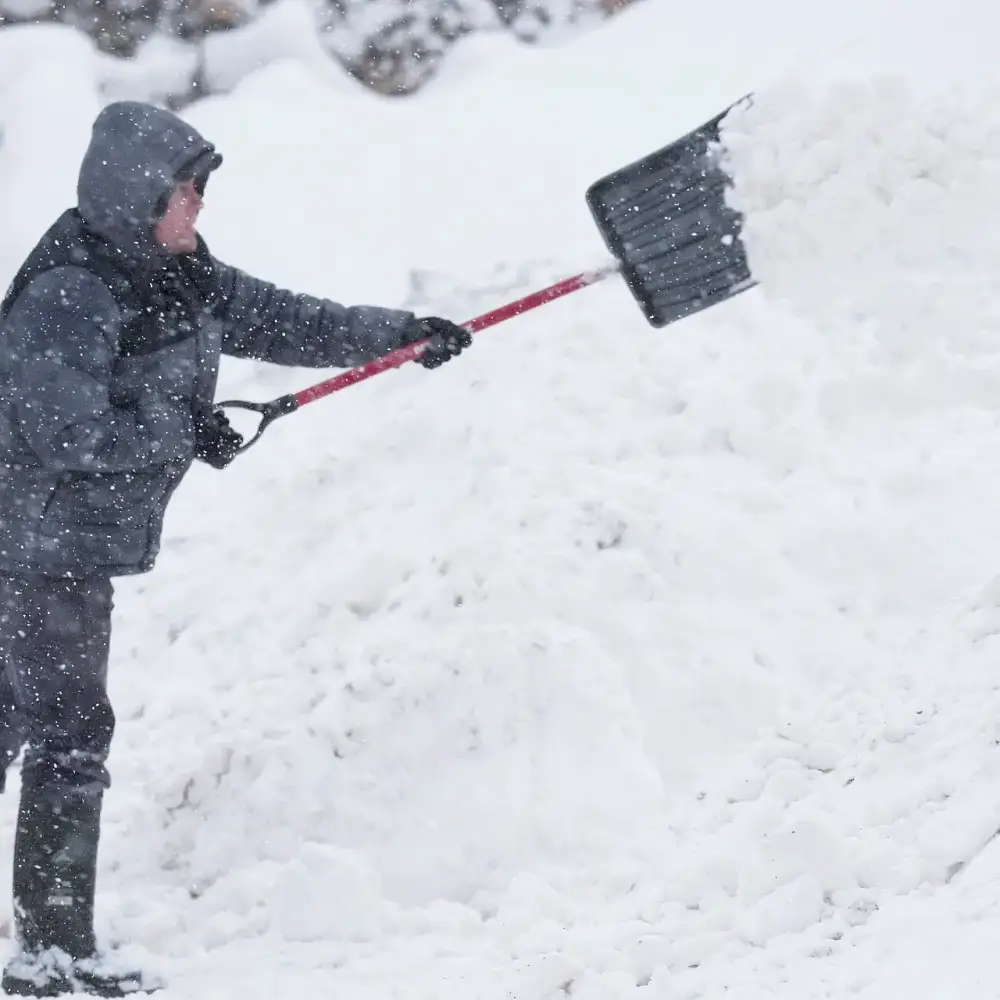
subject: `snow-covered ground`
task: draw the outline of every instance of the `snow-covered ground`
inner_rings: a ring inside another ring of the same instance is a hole
[[[403,103],[369,97],[306,58],[280,58],[188,113],[227,156],[210,187],[203,232],[219,257],[302,291],[468,317],[604,258],[582,194],[596,177],[675,138],[752,89],[754,105],[726,124],[730,162],[759,289],[660,332],[648,327],[622,283],[607,282],[480,335],[469,354],[436,372],[409,365],[315,404],[282,422],[224,475],[199,466],[176,499],[157,571],[119,584],[112,687],[119,717],[102,853],[100,928],[171,979],[167,997],[584,1000],[719,998],[993,999],[1000,976],[1000,705],[1000,307],[1000,74],[990,60],[999,16],[981,3],[847,2],[815,10],[783,0],[698,6],[646,0],[603,28],[549,52],[474,39],[429,90]],[[76,166],[108,77],[88,47],[66,31],[0,32],[0,280],[6,280],[49,219],[73,198]],[[222,395],[267,400],[321,374],[226,362]],[[0,913],[5,912],[15,794],[0,799]]]

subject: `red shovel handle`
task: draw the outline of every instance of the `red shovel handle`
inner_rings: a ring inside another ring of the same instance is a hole
[[[595,283],[616,272],[618,268],[614,266],[579,274],[486,313],[463,324],[468,331],[473,334]],[[302,406],[389,369],[394,368],[419,357],[428,341],[424,340],[403,347],[375,360],[294,394],[298,406]]]
[[[300,407],[380,373],[417,359],[422,353],[429,340],[423,340],[398,349],[358,367],[295,393],[284,396],[267,403],[252,403],[236,400],[227,401],[216,404],[218,408],[233,407],[251,410],[263,414],[256,435],[240,449],[245,450],[257,441],[268,425],[278,418],[294,411]],[[468,321],[464,326],[470,333],[475,333],[600,281],[620,270],[616,263],[601,268],[578,274]]]

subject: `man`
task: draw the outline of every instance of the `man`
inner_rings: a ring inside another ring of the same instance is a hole
[[[222,469],[232,461],[243,441],[213,405],[220,353],[284,365],[349,367],[429,337],[419,362],[434,368],[472,343],[468,331],[445,320],[374,307],[348,307],[278,289],[214,259],[195,228],[207,179],[222,158],[197,131],[167,111],[122,101],[106,107],[97,118],[79,176],[77,205],[57,219],[18,272],[0,308],[0,658],[0,775],[26,744],[14,852],[14,911],[18,950],[5,969],[2,987],[7,994],[50,996],[73,990],[114,997],[146,987],[139,975],[111,971],[94,942],[93,911],[102,798],[110,779],[105,765],[116,721],[106,691],[114,576],[146,572],[154,566],[166,505],[195,458]]]

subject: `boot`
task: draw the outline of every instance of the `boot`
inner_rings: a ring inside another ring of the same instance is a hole
[[[3,991],[8,996],[50,998],[76,993],[81,993],[99,997],[116,998],[147,994],[161,988],[162,984],[151,984],[142,974],[113,965],[104,957],[71,961],[66,955],[55,950],[35,954],[23,953],[12,958],[3,973]]]
[[[82,992],[104,997],[119,997],[156,988],[145,984],[141,974],[116,968],[97,951],[93,926],[95,886],[103,787],[97,781],[75,786],[57,782],[39,782],[33,769],[23,780],[15,841],[13,882],[15,929],[20,951],[6,966],[1,985],[6,995],[50,997],[69,992]]]

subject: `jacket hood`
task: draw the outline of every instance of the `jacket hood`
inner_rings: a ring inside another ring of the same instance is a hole
[[[144,259],[164,253],[154,242],[152,231],[170,193],[178,181],[195,177],[204,178],[221,164],[222,158],[200,133],[173,113],[144,103],[124,101],[110,104],[99,113],[93,125],[91,139],[80,169],[77,192],[79,212],[90,229],[111,242],[128,257]]]

